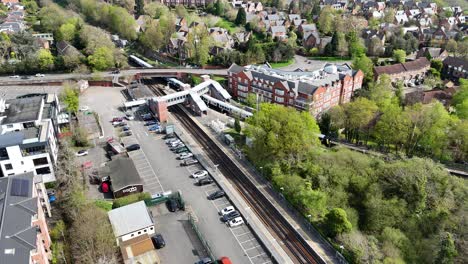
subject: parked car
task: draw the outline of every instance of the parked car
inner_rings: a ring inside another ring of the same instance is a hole
[[[197,185],[201,186],[210,184],[214,182],[214,180],[209,177],[204,177],[206,178],[202,178],[197,181]]]
[[[87,106],[84,105],[80,107],[79,110],[80,112],[89,111],[90,108]]]
[[[160,126],[159,125],[156,125],[149,127],[148,130],[151,131],[159,130],[160,128]]]
[[[178,203],[176,199],[169,199],[166,203],[167,206],[169,211],[172,212],[176,212],[179,208]]]
[[[10,78],[16,78],[16,79],[21,77],[18,75],[14,75],[9,77]]]
[[[122,122],[124,119],[121,117],[114,117],[111,122],[113,123],[114,122]]]
[[[131,136],[132,135],[132,131],[130,130],[126,131],[125,130],[122,134],[122,136]]]
[[[205,258],[204,258],[194,264],[211,264],[215,263],[210,259],[212,258],[207,257]]]
[[[131,130],[130,127],[126,126],[124,126],[123,128],[122,126],[122,131],[127,131]]]
[[[167,144],[171,146],[177,145],[178,144],[183,142],[179,139],[177,139],[172,141],[171,141]]]
[[[164,239],[162,235],[161,234],[157,234],[152,237],[151,238],[154,245],[156,249],[160,249],[164,247],[165,247],[166,244]]]
[[[132,113],[126,113],[125,119],[126,118],[128,120],[134,120],[134,117]]]
[[[182,145],[175,149],[174,152],[177,154],[184,153],[182,152],[187,152],[189,151],[187,147],[184,147],[186,146],[182,144]]]
[[[218,190],[210,194],[207,198],[210,200],[215,200],[220,198],[224,196],[225,196],[225,192],[222,190]]]
[[[149,121],[145,123],[144,126],[150,126],[160,124],[156,121]]]
[[[219,212],[219,214],[223,216],[230,213],[235,211],[235,208],[232,206],[228,206],[226,207]]]
[[[220,258],[218,262],[220,264],[232,264],[231,260],[227,257],[224,256]]]
[[[172,133],[170,134],[166,134],[163,138],[164,140],[171,139],[175,138],[176,136]]]
[[[187,147],[185,147],[184,143],[180,143],[174,146],[175,147],[170,147],[169,149],[177,153],[178,154],[183,152],[187,152],[188,150]],[[176,152],[178,149],[182,149],[180,148],[185,148],[187,149],[186,151],[182,151]]]
[[[138,150],[140,149],[140,145],[138,144],[134,144],[129,146],[125,149],[128,151],[133,151]]]
[[[170,144],[171,143],[179,140],[180,142],[180,139],[173,137],[175,138],[166,139],[165,142],[166,144]]]
[[[241,225],[244,224],[244,221],[242,217],[237,217],[227,222],[227,225],[230,227],[236,227]]]
[[[79,150],[75,155],[78,157],[84,156],[88,155],[88,151],[86,150]]]
[[[21,76],[21,79],[30,79],[30,77],[28,76]]]
[[[186,152],[179,154],[179,157],[177,157],[181,160],[184,160],[190,158],[194,157],[192,156],[194,155],[190,152]]]
[[[235,211],[231,212],[225,215],[223,215],[223,222],[227,222],[238,217],[240,217],[240,213],[238,211]]]
[[[39,77],[45,77],[45,75],[40,73],[38,73],[34,76]]]
[[[127,125],[127,123],[122,121],[123,122],[115,122],[117,123],[113,126],[118,127],[122,127]]]
[[[206,170],[202,170],[194,172],[191,176],[192,178],[196,179],[200,178],[205,177],[209,174],[208,173]]]
[[[113,120],[112,125],[115,127],[119,126],[123,124],[126,125],[123,121],[114,121]]]
[[[191,165],[199,163],[197,162],[199,161],[193,158],[188,158],[184,160],[182,164],[182,165],[187,166]]]

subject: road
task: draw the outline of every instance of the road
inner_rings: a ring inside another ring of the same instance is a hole
[[[0,76],[0,83],[4,85],[9,84],[15,84],[28,83],[40,81],[41,82],[60,81],[74,79],[93,79],[111,77],[116,75],[108,71],[106,72],[92,73],[88,74],[70,73],[51,74],[47,74],[43,77],[36,77],[32,76],[28,79],[11,78],[10,76]],[[130,76],[134,75],[138,73],[179,73],[198,74],[221,75],[227,75],[227,69],[201,69],[179,68],[159,69],[155,68],[147,69],[133,68],[135,69],[121,70],[119,76]]]

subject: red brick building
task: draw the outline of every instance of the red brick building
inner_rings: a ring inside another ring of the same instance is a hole
[[[323,69],[311,72],[295,71],[289,72],[273,69],[266,65],[254,66],[253,65],[242,67],[234,64],[228,69],[229,81],[228,89],[233,97],[237,98],[241,101],[245,101],[249,93],[253,93],[257,95],[260,101],[280,104],[293,107],[299,110],[307,111],[317,117],[330,108],[337,105],[349,102],[354,92],[362,87],[363,75],[362,71],[358,71],[352,70],[350,66],[346,64],[340,65],[327,64]]]

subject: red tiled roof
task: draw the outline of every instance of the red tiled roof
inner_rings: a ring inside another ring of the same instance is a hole
[[[392,65],[375,67],[375,71],[377,75],[386,74],[393,75],[391,74],[396,74],[407,71],[412,71],[424,69],[426,67],[430,66],[430,62],[424,56],[413,61],[406,62],[404,63],[400,63]]]

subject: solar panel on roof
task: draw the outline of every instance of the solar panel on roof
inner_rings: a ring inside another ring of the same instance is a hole
[[[15,196],[28,197],[29,186],[30,184],[28,179],[13,179],[11,188],[10,195]]]

